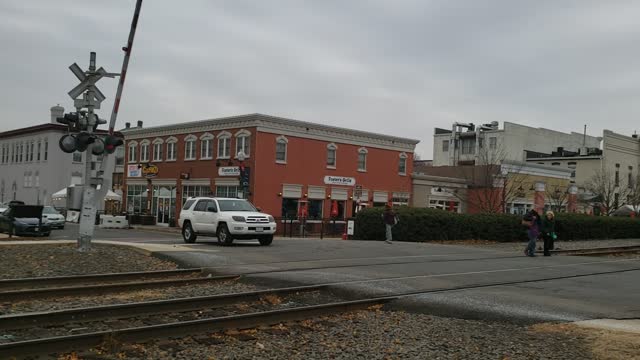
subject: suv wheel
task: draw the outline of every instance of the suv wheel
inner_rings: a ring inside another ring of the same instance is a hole
[[[220,224],[218,228],[216,236],[217,236],[218,240],[218,242],[224,246],[227,246],[232,244],[233,240],[231,233],[230,233],[226,224]]]
[[[265,246],[267,246],[271,244],[273,240],[273,235],[269,235],[267,236],[266,236],[259,238],[260,245]]]
[[[183,238],[185,243],[193,243],[197,240],[197,235],[195,234],[191,225],[190,222],[186,222],[183,226],[182,232]]]

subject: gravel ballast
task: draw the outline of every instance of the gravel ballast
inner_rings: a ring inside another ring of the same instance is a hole
[[[91,250],[86,253],[82,253],[77,250],[75,244],[20,244],[18,245],[0,245],[0,279],[81,275],[88,274],[144,271],[172,270],[178,268],[175,263],[151,257],[126,246],[118,246],[99,244],[93,244]]]
[[[374,311],[358,312],[254,330],[236,331],[187,337],[176,340],[157,340],[145,344],[127,345],[111,344],[111,349],[94,350],[89,356],[93,359],[324,359],[530,359],[596,359],[590,345],[592,341],[586,333],[563,331],[549,331],[508,324],[443,318],[395,311]]]

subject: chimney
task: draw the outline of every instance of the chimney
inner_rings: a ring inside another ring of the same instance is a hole
[[[131,124],[130,122],[126,122],[125,124],[125,128],[128,129],[130,129],[131,125]]]
[[[55,120],[59,117],[63,117],[64,115],[64,107],[63,107],[58,104],[57,105],[50,108],[51,122],[52,123],[57,123],[57,120]]]
[[[142,128],[143,126],[143,121],[139,120],[137,122],[137,126],[138,128]]]

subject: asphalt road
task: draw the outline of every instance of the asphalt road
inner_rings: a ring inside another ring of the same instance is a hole
[[[275,286],[299,284],[333,284],[332,288],[348,296],[404,294],[418,292],[424,293],[405,297],[395,302],[394,306],[437,315],[526,323],[542,321],[574,321],[604,318],[619,319],[640,318],[640,282],[636,280],[640,274],[640,259],[629,259],[561,256],[527,258],[523,254],[470,247],[396,242],[391,245],[380,242],[332,240],[275,240],[272,246],[266,247],[248,243],[229,247],[218,246],[213,240],[180,247],[189,250],[158,252],[159,256],[173,259],[186,266],[208,267],[209,271],[219,274],[245,274],[250,281]]]
[[[246,274],[246,279],[270,286],[331,283],[334,290],[352,297],[422,292],[396,301],[393,306],[436,315],[526,323],[542,321],[574,321],[604,318],[617,319],[640,318],[640,259],[629,259],[561,256],[528,258],[519,252],[473,247],[399,242],[389,245],[383,242],[308,239],[276,239],[271,246],[262,247],[256,241],[238,242],[229,247],[219,246],[215,238],[199,238],[196,244],[184,244],[179,234],[142,230],[96,229],[95,239],[110,240],[142,244],[156,244],[155,255],[176,261],[185,267],[205,267],[215,274]],[[77,235],[77,225],[69,224],[65,229],[52,232],[51,239],[74,240]]]

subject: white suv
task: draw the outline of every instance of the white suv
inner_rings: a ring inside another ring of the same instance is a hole
[[[271,245],[276,228],[275,217],[259,212],[248,200],[228,198],[196,197],[187,200],[180,214],[179,225],[182,229],[183,238],[186,243],[194,243],[198,235],[216,236],[221,244],[230,245],[234,239],[258,239],[261,245]]]

